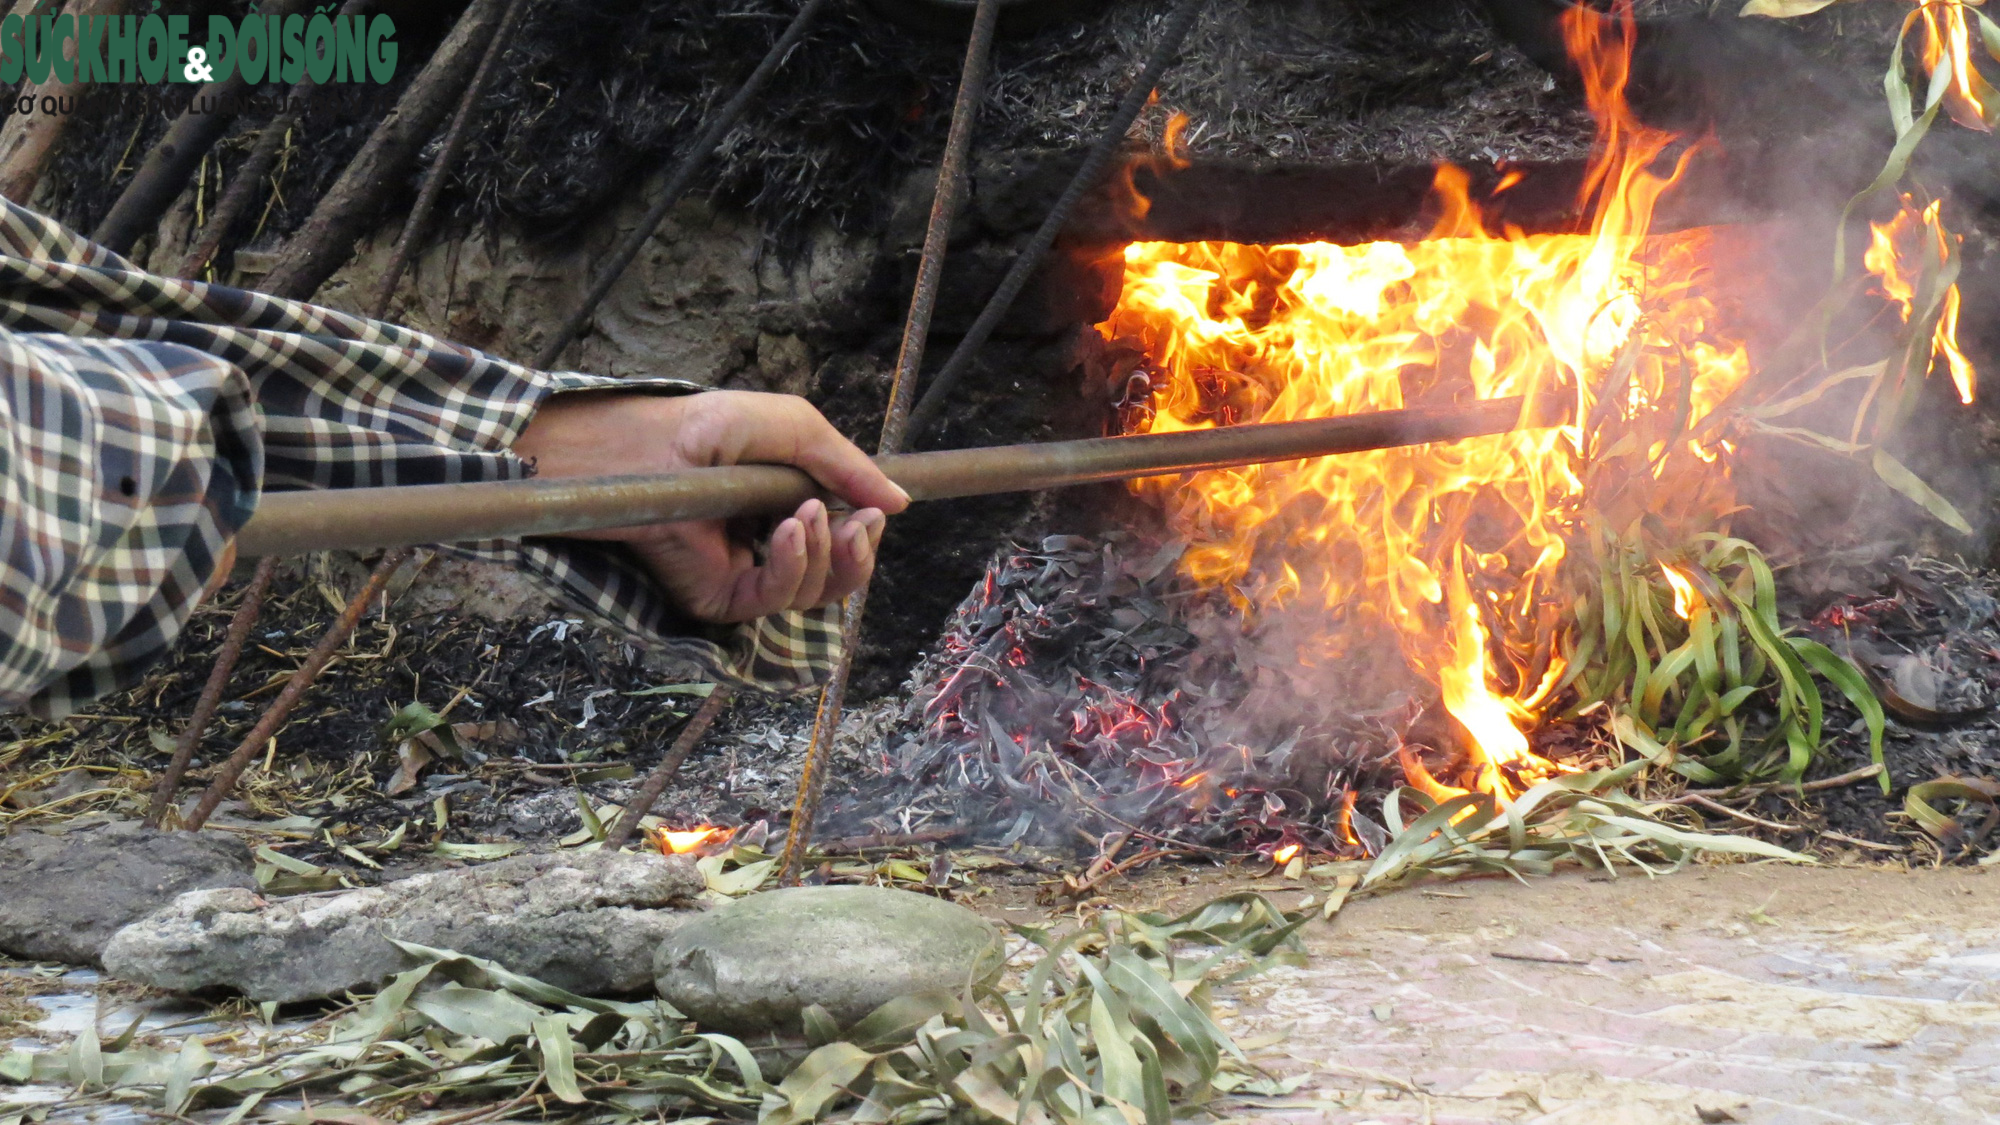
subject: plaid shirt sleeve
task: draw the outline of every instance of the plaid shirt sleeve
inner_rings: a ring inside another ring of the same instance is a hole
[[[177,638],[231,536],[248,520],[261,489],[337,488],[520,479],[533,469],[508,451],[545,397],[617,385],[683,394],[700,388],[668,379],[624,382],[579,374],[540,372],[397,326],[264,294],[149,274],[31,210],[0,199],[0,491],[0,702],[52,717],[135,681]],[[801,690],[822,680],[841,655],[838,607],[774,616],[737,627],[705,626],[681,614],[637,563],[613,545],[551,539],[454,546],[451,553],[515,565],[592,622],[683,660],[690,672],[770,692]]]

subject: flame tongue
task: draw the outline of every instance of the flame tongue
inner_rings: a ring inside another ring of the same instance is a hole
[[[1650,235],[1653,207],[1681,171],[1654,169],[1675,139],[1639,125],[1624,103],[1632,23],[1576,8],[1565,25],[1601,126],[1583,199],[1593,218],[1589,234],[1543,235],[1488,231],[1463,170],[1440,168],[1435,189],[1443,213],[1428,241],[1350,246],[1139,243],[1127,248],[1124,296],[1102,332],[1149,357],[1152,395],[1125,411],[1128,431],[1163,432],[1521,395],[1573,403],[1572,425],[1443,445],[1224,471],[1134,486],[1157,500],[1193,544],[1182,564],[1193,579],[1227,588],[1241,609],[1339,618],[1300,648],[1300,662],[1334,659],[1383,639],[1397,646],[1413,671],[1435,682],[1445,707],[1469,735],[1464,781],[1507,798],[1554,768],[1534,755],[1527,737],[1564,670],[1558,632],[1572,616],[1561,573],[1585,489],[1602,511],[1623,499],[1625,520],[1666,507],[1704,529],[1728,507],[1725,452],[1682,437],[1747,376],[1746,347],[1719,327],[1719,312],[1703,291],[1708,231]],[[1612,450],[1588,448],[1585,419],[1631,419]],[[1615,455],[1641,467],[1606,484],[1593,466]],[[1650,488],[1677,472],[1698,474],[1698,487]]]

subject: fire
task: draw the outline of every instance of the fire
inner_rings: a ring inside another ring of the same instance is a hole
[[[1991,131],[1990,116],[1997,107],[1991,106],[1993,92],[1972,64],[1971,35],[1962,4],[1957,0],[1928,0],[1918,11],[1924,27],[1922,50],[1924,69],[1934,80],[1948,82],[1943,101],[1944,108],[1954,120],[1962,125],[1982,131]]]
[[[1940,265],[1952,262],[1962,237],[1946,232],[1940,221],[1940,202],[1935,200],[1920,210],[1907,195],[1899,212],[1887,222],[1871,224],[1871,242],[1863,258],[1864,267],[1879,280],[1882,295],[1897,306],[1906,324],[1914,312],[1918,294],[1917,272],[1922,269],[1925,255],[1931,255]],[[1959,287],[1953,283],[1944,291],[1942,312],[1933,336],[1932,359],[1944,363],[1963,404],[1972,404],[1976,394],[1975,370],[1957,343],[1957,331],[1960,308]]]
[[[1303,848],[1300,844],[1293,842],[1284,845],[1275,850],[1272,855],[1272,859],[1275,864],[1282,865],[1287,864],[1302,853]]]
[[[1598,17],[1579,5],[1564,22],[1601,130],[1581,208],[1593,216],[1588,234],[1538,234],[1488,229],[1462,169],[1441,167],[1434,188],[1443,213],[1425,241],[1351,246],[1139,243],[1127,248],[1123,298],[1101,333],[1138,344],[1151,363],[1152,397],[1125,410],[1126,430],[1154,433],[1520,396],[1564,405],[1570,421],[1560,427],[1428,447],[1221,471],[1134,486],[1160,503],[1194,545],[1182,560],[1190,577],[1226,589],[1245,611],[1283,601],[1325,610],[1336,626],[1302,662],[1331,660],[1375,635],[1392,638],[1413,670],[1431,680],[1467,738],[1466,782],[1507,799],[1556,768],[1533,753],[1528,738],[1566,669],[1558,636],[1573,604],[1561,578],[1580,500],[1589,489],[1598,508],[1700,530],[1728,509],[1727,446],[1684,436],[1749,374],[1747,348],[1727,331],[1703,284],[1710,232],[1651,233],[1654,204],[1679,178],[1687,153],[1672,157],[1675,137],[1640,125],[1623,100],[1633,32],[1631,17]],[[1417,767],[1411,783],[1458,794]],[[1638,472],[1599,468],[1614,455],[1637,461]],[[1590,444],[1606,431],[1620,439],[1610,451]]]
[[[1698,596],[1690,579],[1671,566],[1662,564],[1661,571],[1673,593],[1673,612],[1683,620],[1691,620],[1693,609],[1698,600]]]
[[[725,837],[730,833],[731,829],[715,826],[702,826],[691,830],[679,831],[656,829],[651,834],[659,850],[664,854],[680,855],[695,852],[714,840]]]

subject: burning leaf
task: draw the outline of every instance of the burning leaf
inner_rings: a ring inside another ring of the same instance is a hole
[[[1743,17],[1765,17],[1777,19],[1795,18],[1817,12],[1842,0],[1749,0],[1738,13]]]

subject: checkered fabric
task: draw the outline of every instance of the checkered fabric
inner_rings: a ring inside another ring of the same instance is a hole
[[[266,294],[152,275],[31,210],[0,199],[0,602],[0,703],[52,718],[133,681],[173,644],[232,535],[249,519],[261,489],[337,488],[520,479],[533,471],[508,450],[547,395],[615,387],[684,394],[700,388],[673,380],[618,381],[580,374],[538,372],[412,330]],[[686,661],[691,671],[759,690],[796,691],[821,681],[841,655],[838,605],[725,628],[695,623],[617,546],[564,539],[457,546],[453,553],[517,566],[594,623]]]

